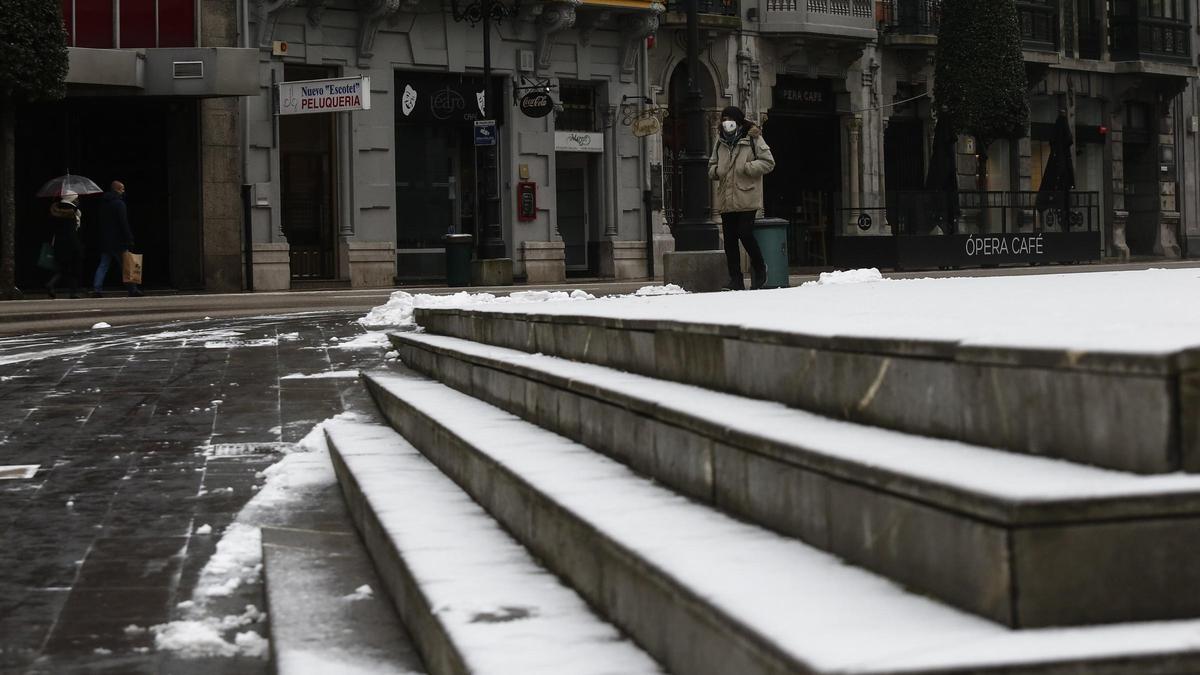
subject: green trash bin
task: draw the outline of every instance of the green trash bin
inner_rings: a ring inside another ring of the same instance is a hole
[[[780,218],[760,218],[755,220],[754,229],[754,235],[762,252],[767,268],[767,279],[764,288],[786,288],[789,284],[788,251],[788,242],[787,233],[789,224],[787,220]]]
[[[446,277],[448,286],[455,287],[465,287],[470,285],[471,277],[471,261],[474,248],[472,234],[448,234],[443,236],[445,247]]]

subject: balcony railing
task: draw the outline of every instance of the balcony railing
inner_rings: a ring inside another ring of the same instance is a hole
[[[832,35],[847,38],[874,40],[877,34],[876,30],[874,0],[766,0],[760,28],[764,33],[807,34]]]
[[[880,6],[882,14],[880,18],[882,28],[886,33],[901,35],[924,35],[933,36],[937,34],[940,25],[942,0],[883,0]]]
[[[1018,0],[1016,4],[1023,45],[1023,49],[1038,51],[1057,51],[1059,46],[1058,33],[1058,0]]]
[[[1110,20],[1111,30],[1110,52],[1113,60],[1122,61],[1131,61],[1145,59],[1191,63],[1190,33],[1191,27],[1187,20],[1113,15]]]

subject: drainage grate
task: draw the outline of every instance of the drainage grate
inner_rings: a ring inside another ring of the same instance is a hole
[[[261,442],[259,443],[223,443],[208,445],[201,448],[207,457],[239,457],[260,456],[278,453],[286,453],[291,452],[295,449],[296,443],[280,442]]]
[[[41,465],[8,465],[6,466],[0,466],[0,480],[7,480],[28,479],[33,478]]]

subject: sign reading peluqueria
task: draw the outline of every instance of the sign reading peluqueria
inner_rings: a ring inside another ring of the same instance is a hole
[[[277,85],[277,113],[283,115],[340,112],[370,109],[370,78],[365,76],[303,81],[284,82]]]

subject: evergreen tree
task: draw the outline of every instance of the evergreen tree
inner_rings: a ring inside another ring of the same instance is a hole
[[[1014,0],[943,0],[936,58],[934,95],[939,125],[944,119],[956,133],[965,133],[974,137],[979,158],[978,172],[981,189],[986,187],[987,150],[993,141],[1025,137],[1029,121],[1027,82],[1022,55],[1020,30]]]
[[[59,0],[3,0],[3,18],[0,22],[0,298],[9,299],[21,297],[15,285],[15,129],[16,107],[23,102],[60,99],[66,94],[64,82],[68,68],[66,37]]]

